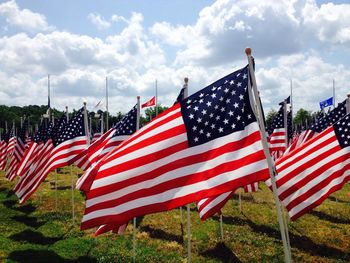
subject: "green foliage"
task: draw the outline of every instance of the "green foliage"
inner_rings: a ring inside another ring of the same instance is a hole
[[[156,117],[156,107],[157,107],[158,113],[159,114],[160,114],[164,111],[168,109],[169,107],[164,106],[160,105],[158,105],[155,107],[150,107],[145,110],[145,115],[147,116],[141,116],[140,121],[142,126],[146,124]]]
[[[293,122],[295,125],[299,125],[306,126],[312,122],[313,118],[311,111],[308,111],[302,108],[300,108],[297,112],[293,121]]]
[[[271,125],[273,120],[277,113],[277,111],[273,109],[272,109],[267,113],[266,118],[266,123],[267,127]]]

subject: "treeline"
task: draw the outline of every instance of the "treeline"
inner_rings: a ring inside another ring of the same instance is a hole
[[[27,118],[29,125],[29,131],[35,131],[36,127],[40,125],[41,120],[44,114],[46,114],[48,109],[47,105],[30,105],[21,107],[17,106],[12,106],[0,105],[0,131],[2,134],[5,128],[5,124],[7,121],[7,127],[10,128],[15,122],[15,127],[20,127],[21,119]],[[106,111],[98,110],[96,111],[88,111],[88,116],[91,121],[91,125],[92,129],[96,129],[98,120],[102,115],[106,126]],[[156,117],[156,111],[155,106],[151,108],[147,108],[145,112],[146,116],[141,116],[140,122],[142,126],[148,123],[152,119]],[[110,127],[117,122],[124,116],[125,112],[119,112],[114,115],[110,113],[109,114],[108,122]],[[55,120],[59,118],[65,113],[54,108],[50,111]],[[158,104],[157,108],[159,114],[168,108]],[[76,110],[78,109],[73,109],[73,114]],[[72,112],[69,114],[72,115]]]

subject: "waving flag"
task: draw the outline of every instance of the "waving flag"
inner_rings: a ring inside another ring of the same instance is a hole
[[[272,122],[272,123],[267,129],[269,136],[269,146],[271,154],[276,159],[282,155],[282,154],[286,149],[286,134],[288,131],[288,138],[291,139],[292,137],[292,130],[291,126],[292,120],[291,111],[284,110],[284,103],[280,104],[281,106],[275,117]],[[287,127],[285,127],[284,121],[284,117],[285,111],[287,111]],[[288,108],[288,103],[286,105]],[[288,102],[288,98],[286,101]]]
[[[48,151],[36,169],[31,175],[24,178],[20,188],[16,190],[16,194],[19,198],[21,203],[25,202],[34,192],[38,188],[40,184],[52,170],[71,164],[73,158],[86,148],[87,138],[85,128],[84,108],[81,108],[76,114],[60,132],[59,127],[55,125],[52,132],[52,136],[48,141],[44,147]]]
[[[144,108],[154,106],[156,105],[156,100],[155,96],[153,97],[148,101],[146,103],[142,104],[141,108]]]
[[[277,160],[276,164],[277,172],[276,181],[279,198],[287,209],[292,220],[295,220],[315,207],[319,205],[332,193],[340,189],[346,182],[350,180],[350,127],[350,116],[346,115],[345,117],[339,120],[334,124],[326,129],[315,137],[287,155]]]
[[[7,131],[3,136],[3,140],[1,141],[0,148],[0,169],[3,170],[4,170],[6,165],[7,159],[7,149],[9,142],[10,137],[12,137],[12,129],[8,130]]]
[[[137,108],[135,105],[117,124],[108,131],[93,144],[79,154],[75,159],[75,164],[83,170],[87,170],[84,174],[77,182],[77,189],[87,192],[90,187],[96,171],[92,171],[93,165],[103,158],[106,155],[132,134],[136,131],[137,117]]]
[[[322,101],[318,104],[320,104],[321,111],[322,110],[326,107],[333,105],[333,97],[331,97],[327,99],[326,100]]]
[[[6,177],[11,181],[15,179],[17,174],[17,171],[19,167],[21,161],[24,155],[24,153],[26,149],[26,133],[28,125],[28,120],[25,120],[22,126],[19,131],[16,141],[14,152],[10,160],[9,167],[7,171],[6,172]]]
[[[171,209],[204,198],[221,194],[232,190],[255,181],[264,180],[269,177],[266,159],[262,147],[259,128],[250,103],[248,87],[248,68],[246,67],[219,80],[177,104],[161,114],[156,119],[133,135],[108,155],[103,160],[87,195],[86,208],[82,223],[82,229],[100,226],[106,224],[122,225],[132,218],[138,216]]]

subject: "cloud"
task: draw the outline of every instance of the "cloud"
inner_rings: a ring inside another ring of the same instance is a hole
[[[94,25],[100,30],[104,30],[110,28],[111,24],[111,23],[106,20],[101,16],[99,14],[91,13],[88,16],[89,21]]]
[[[13,0],[0,4],[0,16],[4,17],[9,25],[15,26],[21,29],[31,32],[49,31],[55,29],[51,26],[49,26],[44,15],[37,13],[31,11],[27,9],[20,9],[15,1]]]

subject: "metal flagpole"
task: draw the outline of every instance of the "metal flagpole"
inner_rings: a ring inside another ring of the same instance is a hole
[[[89,116],[89,130],[91,133],[92,129],[92,118],[93,117]],[[92,134],[89,134],[90,137],[92,137]]]
[[[134,217],[133,220],[133,262],[136,262],[136,217]],[[137,96],[137,112],[136,129],[136,133],[139,129],[140,125],[140,96]]]
[[[109,119],[108,104],[108,79],[106,75],[106,130],[110,129],[109,128]]]
[[[74,191],[74,181],[72,169],[72,165],[70,165],[70,169],[71,185],[71,190],[72,206],[72,224],[74,224],[75,218],[75,208]],[[69,120],[68,106],[65,107],[66,111],[66,118],[68,124]],[[86,111],[86,107],[84,106],[85,107],[85,111],[84,114]]]
[[[157,108],[158,103],[157,90],[157,78],[156,81],[155,85],[156,89],[156,96],[155,101],[156,99],[155,104],[155,110],[156,116],[155,114],[156,118],[158,114],[158,106]]]
[[[241,195],[241,191],[239,191],[239,213],[242,213],[242,208]]]
[[[290,103],[291,107],[290,105],[291,109],[290,107],[291,113],[291,126],[293,130],[293,83],[291,78],[290,85]]]
[[[191,226],[190,209],[190,204],[187,204],[187,251],[188,263],[192,262],[191,261]],[[188,83],[189,79],[186,77],[185,79],[184,77],[184,85],[185,89],[184,90],[184,99],[188,97]]]
[[[335,107],[335,102],[336,104],[335,97],[335,81],[333,78],[333,110]]]
[[[248,59],[250,75],[251,76],[252,86],[255,102],[257,105],[256,109],[258,114],[258,119],[260,127],[260,132],[264,151],[267,161],[269,169],[272,186],[276,207],[280,229],[283,244],[284,252],[285,262],[290,263],[291,261],[291,255],[288,244],[286,234],[285,225],[283,221],[283,214],[280,206],[279,205],[279,200],[277,194],[276,180],[275,178],[276,172],[275,168],[274,163],[269,153],[269,151],[265,132],[265,124],[264,124],[260,101],[258,95],[257,87],[256,82],[254,71],[253,63],[253,59],[251,55],[251,49],[246,47],[245,52]]]

